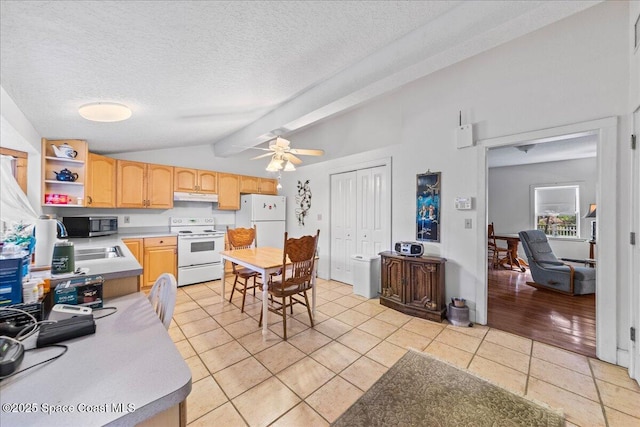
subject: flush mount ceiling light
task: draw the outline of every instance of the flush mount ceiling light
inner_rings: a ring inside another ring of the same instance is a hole
[[[126,120],[131,117],[132,111],[126,106],[121,104],[104,102],[98,102],[83,105],[79,109],[79,114],[84,118],[91,121],[104,122],[114,122]]]

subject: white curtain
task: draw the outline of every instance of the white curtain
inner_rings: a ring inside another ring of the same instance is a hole
[[[12,156],[1,155],[1,176],[0,185],[1,191],[0,202],[0,218],[3,223],[3,232],[9,227],[18,222],[25,224],[35,224],[38,217],[38,215],[31,205],[27,197],[18,184],[13,174],[13,163],[15,159]]]

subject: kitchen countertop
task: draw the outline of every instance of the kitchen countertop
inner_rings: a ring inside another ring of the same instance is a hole
[[[68,346],[68,351],[58,359],[3,380],[0,384],[0,400],[2,408],[2,425],[37,425],[60,426],[99,425],[134,425],[184,401],[191,390],[191,373],[148,300],[142,293],[135,293],[105,301],[105,306],[114,306],[118,308],[114,314],[96,320],[96,333],[60,343]],[[27,352],[20,366],[23,369],[61,353],[61,348],[51,347]]]
[[[123,257],[80,261],[75,261],[76,268],[88,268],[86,275],[100,275],[106,280],[115,279],[140,275],[143,271],[142,267],[121,239],[136,238],[146,238],[168,236],[177,236],[177,233],[173,233],[167,230],[153,230],[147,231],[141,230],[116,234],[107,236],[103,236],[88,238],[69,238],[68,240],[74,243],[75,249],[82,249],[117,246],[122,250]],[[72,277],[79,277],[75,276],[63,275],[65,276],[53,276],[51,280],[67,280]]]
[[[69,241],[73,242],[76,249],[82,249],[102,247],[119,246],[123,253],[122,257],[102,259],[79,261],[75,262],[76,269],[80,268],[84,268],[88,269],[85,275],[100,275],[106,280],[142,275],[142,267],[118,235],[90,238],[70,238]],[[67,280],[71,277],[78,277],[76,276],[63,275],[61,276],[52,276],[52,282],[60,279]]]

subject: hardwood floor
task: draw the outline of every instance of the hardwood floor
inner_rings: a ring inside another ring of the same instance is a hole
[[[595,344],[595,295],[569,296],[551,291],[533,288],[525,283],[532,280],[528,269],[523,273],[515,270],[511,271],[500,268],[494,269],[490,268],[488,275],[488,326],[546,343],[590,357],[596,357]]]

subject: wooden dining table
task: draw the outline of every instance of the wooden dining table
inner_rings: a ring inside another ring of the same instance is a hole
[[[514,266],[522,272],[525,272],[528,265],[526,261],[518,256],[518,247],[521,239],[517,233],[495,233],[494,236],[496,240],[505,240],[507,244],[507,255],[497,262],[505,268],[508,263],[510,270]]]
[[[266,337],[268,330],[267,322],[268,312],[268,279],[271,274],[279,271],[283,266],[283,250],[278,248],[270,247],[254,247],[256,248],[241,249],[221,251],[220,254],[223,261],[229,261],[261,274],[263,286],[262,290],[263,294],[262,300],[263,308],[262,335]],[[312,274],[312,317],[315,318],[316,298],[316,286],[317,256],[314,265],[314,270]],[[222,301],[224,304],[225,298],[226,271],[223,268],[222,289]],[[287,266],[290,262],[287,258]]]

